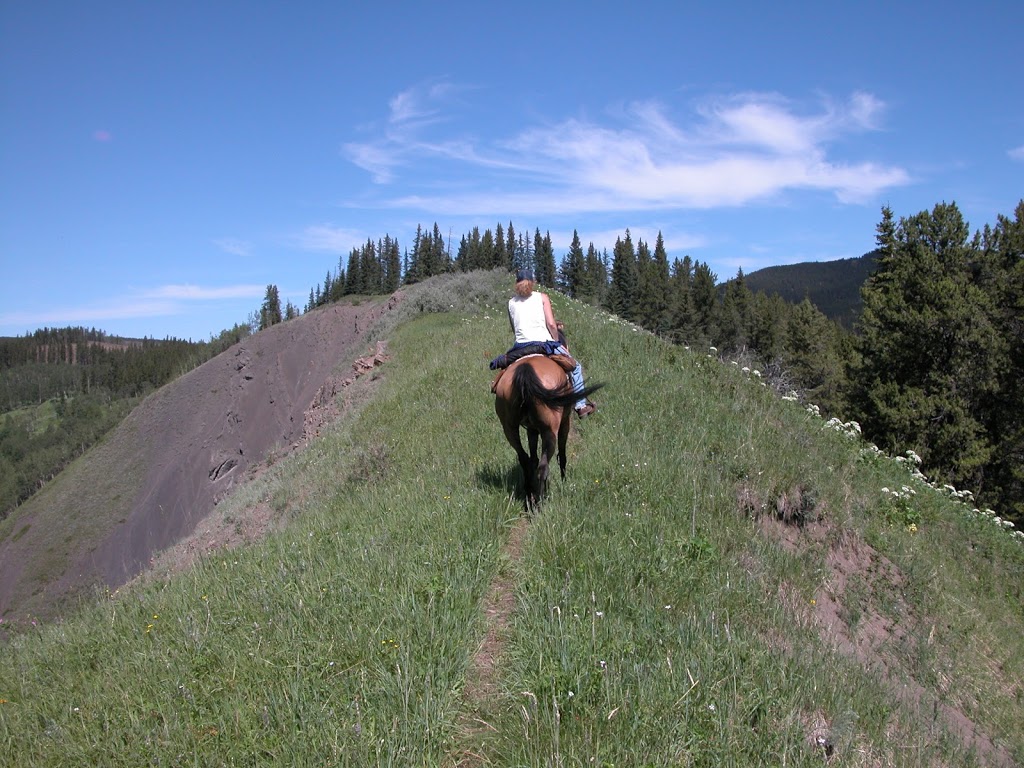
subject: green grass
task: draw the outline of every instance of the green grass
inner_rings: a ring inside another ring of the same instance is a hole
[[[27,424],[29,433],[34,436],[44,433],[47,428],[59,421],[54,400],[49,400],[39,404],[20,407],[7,411],[3,415],[8,416],[14,420]]]
[[[528,520],[521,558],[509,560],[502,549],[522,512],[516,460],[494,417],[487,361],[508,346],[507,279],[494,274],[451,277],[409,289],[399,321],[378,329],[393,354],[375,395],[303,452],[278,462],[251,494],[273,500],[293,522],[257,546],[212,554],[189,573],[133,586],[59,623],[15,635],[0,652],[0,761],[15,765],[451,765],[774,765],[821,766],[825,757],[814,736],[827,737],[834,765],[961,765],[975,759],[934,712],[957,706],[1013,760],[1024,762],[1019,724],[1024,713],[1024,547],[959,503],[921,486],[912,503],[917,533],[892,516],[882,489],[912,482],[904,465],[862,455],[862,443],[837,432],[796,404],[780,401],[752,376],[699,352],[670,347],[591,308],[556,296],[553,303],[590,380],[606,381],[595,417],[573,424],[567,481],[553,480],[547,502]],[[853,550],[877,552],[899,575],[899,584],[865,569],[837,597],[860,626],[871,614],[898,623],[906,631],[887,640],[885,673],[837,651],[816,622],[813,600],[834,585],[828,555]],[[480,604],[498,572],[509,580],[516,599],[495,665],[497,696],[467,700],[465,677],[488,626]],[[761,530],[754,513],[770,516],[784,495],[802,500],[809,525],[790,547]],[[901,701],[892,689],[904,682],[922,686],[920,704]]]

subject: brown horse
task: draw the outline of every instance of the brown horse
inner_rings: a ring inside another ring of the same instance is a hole
[[[572,390],[566,372],[558,363],[545,356],[530,356],[519,359],[508,368],[495,387],[495,409],[509,443],[516,451],[523,474],[527,505],[540,501],[546,492],[550,461],[556,450],[556,435],[558,462],[562,478],[565,479],[566,459],[566,446],[574,403],[601,388],[601,384],[591,386],[578,393]],[[524,450],[520,432],[521,426],[526,428],[530,453]],[[541,444],[541,453],[538,459],[537,449],[538,439]]]

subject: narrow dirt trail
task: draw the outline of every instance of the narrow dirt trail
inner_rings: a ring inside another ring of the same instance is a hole
[[[500,559],[503,564],[489,588],[482,605],[486,629],[482,642],[474,654],[467,669],[463,711],[456,747],[445,764],[451,768],[476,768],[490,763],[485,753],[487,743],[498,731],[488,720],[489,715],[500,696],[498,666],[504,652],[509,619],[515,607],[515,565],[520,561],[529,522],[527,518],[519,517],[512,527]]]

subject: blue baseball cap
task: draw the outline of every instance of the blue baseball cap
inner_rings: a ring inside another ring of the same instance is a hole
[[[524,268],[517,271],[516,276],[516,282],[527,280],[531,281],[531,282],[535,281],[533,270],[528,268]]]

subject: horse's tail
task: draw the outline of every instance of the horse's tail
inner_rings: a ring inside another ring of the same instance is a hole
[[[514,391],[518,392],[524,407],[533,402],[540,402],[550,407],[563,407],[575,404],[579,400],[584,398],[603,387],[603,382],[588,386],[579,392],[574,391],[563,386],[548,388],[543,385],[532,365],[519,365],[514,372],[512,380]]]

